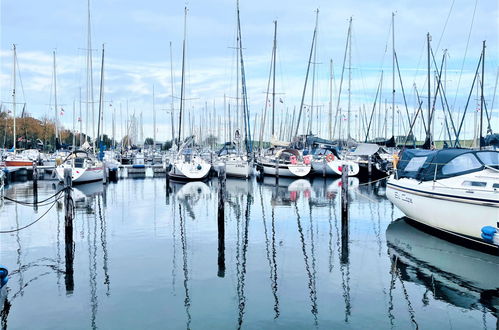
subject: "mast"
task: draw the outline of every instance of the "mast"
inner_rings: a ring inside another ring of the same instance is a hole
[[[185,80],[184,82],[185,64],[185,58],[186,30],[186,26],[187,12],[188,10],[186,6],[184,9],[184,34],[182,50],[182,59],[181,80],[181,89],[180,102],[179,121],[178,142],[179,151],[180,149],[181,138],[182,128],[182,119],[184,104],[184,88]]]
[[[82,102],[81,91],[81,86],[79,89],[79,120],[78,118],[79,124],[79,140],[80,147],[83,143],[83,139],[82,141],[83,136],[82,131],[82,105],[81,107]]]
[[[431,147],[432,143],[431,124],[432,115],[431,112],[431,82],[430,61],[430,45],[431,37],[429,33],[427,33],[427,86],[427,90],[428,96],[427,94],[428,102],[428,122],[426,138],[429,142]]]
[[[350,17],[349,24],[348,47],[349,45],[349,59],[348,70],[349,74],[348,89],[348,99],[347,118],[347,139],[351,138],[350,137],[350,125],[351,119],[350,121],[351,105],[351,33],[352,17]]]
[[[100,85],[99,98],[98,117],[97,138],[97,146],[101,149],[102,149],[100,143],[101,142],[100,137],[100,130],[102,121],[101,121],[103,114],[103,94],[104,74],[104,44],[102,44],[102,50],[101,71],[101,76]]]
[[[481,151],[482,149],[483,129],[483,121],[484,105],[485,107],[484,100],[484,77],[485,57],[485,52],[486,44],[485,46],[486,41],[484,39],[483,43],[482,58],[482,64],[481,85],[481,96],[480,117],[480,126],[479,131],[480,129],[479,136],[479,147]]]
[[[395,32],[394,19],[395,13],[392,12],[392,136],[395,136],[395,123],[394,119],[395,115],[395,35],[394,30]],[[386,138],[386,133],[385,136]]]
[[[13,149],[15,153],[16,151],[16,55],[16,46],[17,45],[13,44],[13,87],[12,92],[13,112]]]
[[[237,1],[237,17],[238,35],[239,45],[238,43],[240,61],[241,77],[242,97],[243,111],[245,134],[245,141],[246,151],[249,157],[253,153],[253,149],[250,126],[249,119],[250,119],[249,110],[247,99],[247,93],[245,77],[245,72],[243,56],[242,49],[242,41],[240,20],[239,9],[239,1]]]
[[[153,85],[153,150],[157,149],[156,148],[156,119],[155,102],[155,94],[154,83]]]
[[[95,114],[94,97],[93,93],[94,89],[93,84],[93,62],[92,58],[91,37],[91,25],[90,4],[90,0],[87,1],[88,7],[88,16],[87,28],[88,26],[87,33],[88,33],[87,38],[87,116],[88,118],[89,107],[89,103],[91,107],[92,125],[92,134],[94,150],[96,146],[95,143],[96,139],[95,132]],[[88,133],[88,120],[86,124],[87,128],[87,135]]]
[[[172,43],[170,40],[170,59],[171,79],[171,129],[172,145],[173,145],[175,133],[174,135],[174,84],[173,69],[172,50]]]
[[[57,97],[57,93],[56,64],[56,53],[54,49],[53,54],[53,60],[54,88],[54,103],[55,109],[54,107],[55,117],[55,138],[56,148],[58,148],[59,142],[59,138],[58,117],[58,110]]]
[[[277,24],[277,20],[275,20],[274,23],[274,31],[273,50],[272,69],[273,73],[272,84],[273,84],[272,95],[272,136],[274,136],[275,132],[275,81],[276,61],[276,42]]]
[[[314,54],[312,74],[311,98],[310,112],[309,133],[311,136],[312,132],[312,128],[314,109],[314,101],[315,83],[316,73],[317,53],[317,47],[314,47]],[[317,38],[317,33],[316,35],[316,40]],[[317,27],[317,23],[316,21],[316,25]],[[318,21],[318,16],[317,19]]]
[[[311,47],[309,57],[306,74],[304,87],[301,100],[300,109],[298,115],[296,127],[295,132],[295,136],[299,135],[298,134],[298,131],[300,124],[301,115],[303,110],[304,102],[305,95],[309,72],[314,47],[316,38],[318,19],[318,15],[319,11],[317,8],[316,13],[316,21],[313,35]]]
[[[73,117],[72,134],[73,134],[72,138],[72,142],[73,150],[75,149],[76,140],[75,139],[75,117],[76,113],[75,106],[75,100],[73,100]]]
[[[329,140],[332,140],[332,93],[333,73],[333,62],[331,58],[330,60],[330,72],[329,91],[329,104],[328,123],[328,130]]]

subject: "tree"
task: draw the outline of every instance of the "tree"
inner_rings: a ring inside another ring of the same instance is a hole
[[[153,138],[148,137],[148,138],[145,139],[144,145],[151,145],[151,147],[154,143],[154,142]]]

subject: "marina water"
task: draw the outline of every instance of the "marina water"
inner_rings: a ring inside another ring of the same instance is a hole
[[[341,237],[340,181],[331,179],[293,180],[266,178],[262,181],[226,179],[223,227],[218,222],[218,180],[167,185],[165,178],[137,178],[104,185],[97,183],[75,186],[72,194],[76,208],[73,226],[73,245],[65,244],[63,200],[34,207],[4,200],[0,212],[0,231],[12,230],[30,223],[52,207],[42,219],[26,229],[1,235],[0,261],[11,271],[2,302],[1,321],[2,329],[284,329],[379,328],[414,328],[493,329],[498,327],[499,289],[499,258],[460,247],[421,232],[404,222],[402,215],[385,197],[384,181],[368,184],[351,177],[349,184],[350,214],[348,237]],[[33,202],[32,182],[12,183],[5,191],[5,196],[20,201]],[[38,181],[38,200],[42,201],[56,192],[57,182]],[[74,249],[74,261],[66,258],[67,248]],[[72,264],[72,277],[68,269],[68,262]]]

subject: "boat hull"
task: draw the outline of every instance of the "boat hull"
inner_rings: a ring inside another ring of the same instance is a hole
[[[386,194],[389,200],[403,212],[407,217],[416,222],[439,231],[446,236],[452,235],[460,238],[462,244],[468,243],[475,245],[472,241],[484,246],[498,247],[494,245],[486,242],[481,238],[481,231],[484,226],[490,226],[497,227],[497,222],[499,219],[499,199],[488,199],[479,195],[467,196],[452,194],[436,189],[421,188],[414,185],[404,183],[400,183],[396,180],[390,179],[387,184]]]
[[[33,165],[33,161],[27,160],[5,160],[5,166],[10,167],[32,167]]]
[[[280,164],[276,167],[275,163],[260,163],[259,166],[263,171],[263,174],[266,175],[290,177],[305,177],[310,173],[311,169],[311,165],[301,164]]]
[[[341,176],[342,172],[342,167],[346,165],[349,169],[348,176],[356,176],[359,172],[359,168],[358,164],[352,161],[334,160],[329,162],[325,162],[321,160],[311,162],[315,174],[319,175],[323,175],[337,177]]]
[[[171,169],[169,173],[169,177],[173,180],[182,181],[190,181],[203,180],[207,178],[211,168],[211,164],[204,162],[199,163],[187,162],[174,162]]]
[[[232,159],[224,160],[226,176],[228,177],[232,177],[247,178],[251,176],[253,172],[253,162],[249,162],[245,159]]]
[[[72,184],[78,184],[91,182],[103,180],[103,167],[93,167],[91,168],[71,168]],[[56,172],[57,176],[60,181],[64,181],[64,167],[61,166],[56,168]]]

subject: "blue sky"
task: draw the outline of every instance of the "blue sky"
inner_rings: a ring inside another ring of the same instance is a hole
[[[489,108],[492,101],[498,67],[499,14],[497,1],[476,1],[462,0],[430,1],[359,1],[351,2],[311,1],[243,1],[240,6],[245,62],[251,113],[260,115],[264,105],[273,36],[273,21],[278,20],[277,92],[284,101],[278,106],[278,118],[291,113],[294,106],[299,106],[315,19],[315,10],[319,7],[319,18],[315,94],[314,104],[320,105],[321,116],[316,127],[324,136],[326,130],[325,121],[329,94],[328,90],[329,60],[333,60],[336,90],[338,89],[349,17],[353,16],[352,62],[352,126],[359,107],[372,108],[381,70],[384,70],[383,99],[391,100],[391,13],[395,12],[396,47],[410,110],[416,105],[413,89],[414,82],[424,95],[426,74],[426,33],[430,31],[434,51],[439,63],[444,49],[448,49],[447,78],[447,97],[457,112],[464,107],[481,50],[482,40],[487,40],[485,91]],[[163,140],[170,137],[169,117],[163,109],[169,108],[171,92],[169,43],[172,41],[175,95],[179,95],[181,51],[184,1],[159,1],[103,0],[91,2],[95,98],[98,94],[100,47],[105,42],[105,98],[119,114],[120,103],[124,116],[127,99],[130,112],[143,113],[145,135],[152,135],[152,86],[155,86],[157,117],[157,138]],[[78,103],[80,86],[85,96],[85,62],[87,1],[35,0],[1,0],[0,98],[1,102],[11,102],[12,76],[12,44],[16,43],[24,94],[18,89],[18,102],[26,102],[28,111],[35,116],[53,115],[52,76],[52,51],[56,48],[58,67],[58,103],[67,110],[61,120],[65,126],[71,126],[71,110],[74,99]],[[196,124],[202,123],[207,130],[205,102],[211,110],[214,102],[218,116],[223,116],[223,96],[236,97],[234,44],[235,40],[235,1],[222,0],[206,1],[188,1],[187,82],[187,105]],[[403,101],[400,88],[396,87],[396,104],[403,110]],[[342,93],[340,107],[346,109],[346,94]],[[495,115],[495,130],[499,129],[497,109]],[[311,104],[311,94],[307,93],[306,103]],[[467,129],[471,133],[473,117]],[[403,131],[402,125],[398,125],[396,131]],[[336,105],[337,91],[332,102]]]

